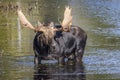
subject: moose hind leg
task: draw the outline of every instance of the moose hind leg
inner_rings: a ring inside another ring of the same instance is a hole
[[[76,52],[76,58],[77,62],[82,63],[82,60],[84,53],[86,43],[86,39],[82,41],[78,44]]]
[[[76,60],[78,63],[82,63],[83,53],[84,55],[84,49],[79,49],[76,54]]]

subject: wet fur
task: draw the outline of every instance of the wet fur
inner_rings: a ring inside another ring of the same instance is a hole
[[[79,27],[77,26],[73,26],[72,24],[70,31],[71,32],[57,31],[56,32],[53,37],[54,38],[49,39],[49,43],[48,41],[47,45],[45,40],[46,40],[45,34],[42,32],[37,32],[35,37],[34,40],[34,46],[33,46],[35,54],[35,63],[37,64],[41,63],[41,60],[44,59],[58,59],[60,63],[64,63],[64,59],[66,58],[76,60],[74,61],[81,62],[82,60],[82,59],[84,52],[85,47],[87,38],[87,34]],[[59,25],[54,26],[59,29],[60,28],[62,27]]]

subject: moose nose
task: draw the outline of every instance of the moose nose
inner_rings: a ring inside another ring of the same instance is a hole
[[[55,46],[53,46],[53,49],[55,49]]]
[[[56,44],[54,43],[52,46],[53,49],[55,49]]]

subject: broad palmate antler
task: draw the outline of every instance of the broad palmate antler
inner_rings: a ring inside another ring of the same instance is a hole
[[[20,21],[23,26],[29,28],[33,30],[35,30],[35,29],[32,25],[27,19],[24,15],[21,10],[16,11],[18,12],[18,16]]]
[[[65,9],[64,14],[64,18],[61,25],[62,25],[63,31],[70,31],[70,27],[72,24],[72,19],[71,10],[72,10],[68,5]]]

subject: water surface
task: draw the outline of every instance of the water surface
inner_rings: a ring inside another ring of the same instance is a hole
[[[120,13],[120,4],[119,6],[120,1],[118,0],[64,0],[16,0],[10,0],[12,1],[6,0],[1,0],[0,3],[0,57],[0,80],[112,80],[119,80],[120,78],[120,58],[119,60],[120,54],[120,17],[119,19]],[[83,64],[79,65],[80,64],[72,65],[65,65],[61,67],[60,68],[56,62],[57,61],[43,61],[43,64],[39,66],[35,66],[33,61],[34,57],[34,55],[32,47],[32,43],[35,35],[34,31],[28,29],[22,28],[19,22],[16,12],[18,6],[21,6],[21,8],[24,13],[29,20],[33,25],[37,25],[38,21],[47,23],[48,22],[52,21],[56,23],[58,25],[63,18],[64,7],[69,4],[72,8],[73,20],[73,24],[78,25],[87,32],[88,36],[88,38],[85,53],[83,59]]]

